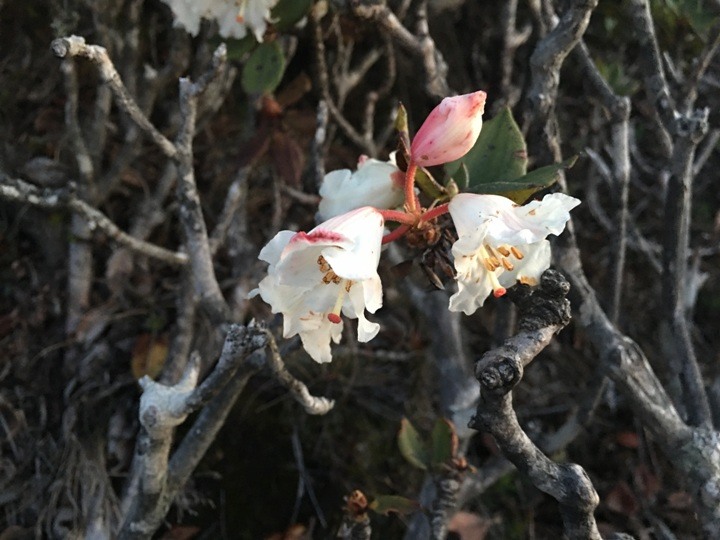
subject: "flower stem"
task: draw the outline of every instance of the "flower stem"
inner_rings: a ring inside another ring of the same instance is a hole
[[[417,212],[418,208],[418,203],[414,188],[415,176],[417,170],[417,166],[414,162],[410,161],[407,168],[405,180],[405,204],[408,211],[412,213]]]
[[[449,212],[448,207],[450,203],[446,203],[437,206],[427,211],[420,216],[420,221],[429,221],[436,218]]]
[[[387,221],[392,221],[397,222],[408,225],[414,225],[417,220],[417,216],[401,211],[390,210],[378,210],[383,217]]]
[[[410,225],[401,225],[386,235],[382,239],[382,244],[386,244],[391,242],[401,237],[411,229]]]

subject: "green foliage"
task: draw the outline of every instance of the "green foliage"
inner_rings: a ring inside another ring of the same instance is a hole
[[[228,39],[222,40],[226,43],[227,49],[227,58],[230,60],[240,61],[258,44],[253,34],[249,34],[241,39]],[[221,40],[220,39],[216,39],[217,44],[219,44]]]
[[[527,173],[527,148],[522,134],[509,109],[505,108],[501,113],[484,124],[478,140],[471,150],[461,159],[445,165],[445,169],[459,186],[467,186],[467,191],[486,194],[499,194],[511,199],[521,205],[536,192],[548,187],[557,181],[559,171],[571,167],[576,160],[577,155],[561,163],[549,165]]]
[[[383,515],[388,515],[391,513],[396,513],[402,515],[406,515],[412,513],[420,507],[419,503],[413,500],[408,499],[404,497],[393,495],[377,495],[368,507],[370,509],[376,513]]]
[[[653,9],[653,14],[657,20],[676,26],[681,21],[687,24],[694,33],[703,41],[707,41],[709,30],[717,18],[711,6],[711,2],[707,0],[654,0],[650,3]]]
[[[560,171],[572,167],[577,159],[576,155],[562,162],[542,167],[512,181],[498,182],[492,182],[479,186],[472,192],[495,194],[500,194],[512,200],[518,204],[522,204],[530,198],[536,192],[549,187],[556,182]]]
[[[484,123],[483,127],[476,143],[470,151],[459,160],[446,164],[445,169],[451,175],[464,163],[467,168],[470,188],[492,182],[511,180],[526,175],[527,165],[527,147],[521,132],[509,108],[505,108],[494,118]]]
[[[405,459],[411,464],[423,470],[427,470],[431,462],[431,456],[428,448],[413,425],[404,417],[401,421],[401,427],[398,436],[398,444],[400,451]]]
[[[409,463],[424,470],[436,469],[442,465],[450,463],[457,455],[458,447],[458,440],[454,425],[448,419],[440,418],[436,421],[432,431],[430,441],[425,441],[414,427],[407,419],[403,417],[398,438],[398,443],[401,453]]]
[[[305,16],[307,15],[312,5],[312,0],[280,0],[271,11],[271,18],[274,22],[274,26],[280,31],[285,31],[289,30]]]
[[[595,62],[600,73],[612,89],[614,93],[625,96],[632,96],[641,86],[640,82],[627,74],[625,68],[621,62],[616,60],[606,62],[598,58]]]
[[[432,433],[432,465],[438,465],[449,462],[457,452],[457,438],[454,427],[451,422],[443,418],[439,418],[435,424]]]
[[[262,43],[254,50],[248,59],[244,67],[242,77],[242,85],[244,90],[249,94],[264,94],[271,93],[279,84],[282,78],[285,67],[285,58],[279,43],[275,42],[269,43]]]

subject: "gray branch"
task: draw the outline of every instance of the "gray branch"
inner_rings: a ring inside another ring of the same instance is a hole
[[[539,289],[529,294],[522,285],[512,292],[512,300],[517,303],[520,314],[519,326],[520,332],[507,340],[499,347],[484,354],[476,364],[475,373],[481,387],[481,399],[471,426],[491,434],[505,456],[539,489],[552,496],[558,501],[566,535],[570,539],[601,539],[593,514],[600,499],[585,471],[577,464],[557,464],[544,455],[523,431],[512,407],[511,389],[521,381],[524,369],[535,357],[570,320],[570,306],[565,297],[570,287],[562,275],[550,269],[543,274]]]

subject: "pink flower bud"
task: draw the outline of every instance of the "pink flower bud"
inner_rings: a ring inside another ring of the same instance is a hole
[[[430,166],[453,161],[465,155],[474,145],[479,135],[482,125],[482,118],[487,94],[481,90],[473,93],[443,99],[441,103],[433,109],[418,131],[411,144],[411,158],[418,166]]]

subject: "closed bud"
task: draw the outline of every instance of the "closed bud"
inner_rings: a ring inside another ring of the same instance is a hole
[[[431,166],[453,161],[465,155],[474,145],[479,135],[482,125],[482,118],[487,94],[481,90],[473,93],[459,96],[445,98],[429,115],[418,131],[411,144],[411,158],[418,166]]]

